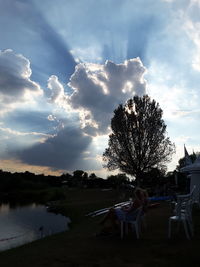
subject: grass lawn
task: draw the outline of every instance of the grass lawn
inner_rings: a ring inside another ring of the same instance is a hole
[[[94,233],[100,230],[99,222],[102,217],[98,216],[93,218],[84,216],[89,212],[98,209],[103,208],[127,199],[128,195],[124,196],[121,192],[115,191],[102,191],[98,189],[83,189],[81,190],[75,189],[73,190],[67,190],[67,200],[62,202],[61,208],[65,214],[71,216],[72,222],[70,231],[53,235],[20,247],[6,251],[0,253],[0,266],[3,267],[11,266],[16,267],[42,266],[55,267],[65,266],[76,267],[80,266],[94,267],[121,266],[125,267],[144,266],[193,266],[200,266],[200,210],[194,209],[194,218],[195,237],[190,242],[186,238],[182,227],[179,233],[176,233],[176,227],[173,227],[173,239],[167,240],[168,218],[171,213],[169,202],[160,202],[160,205],[149,210],[147,216],[147,229],[142,232],[141,240],[136,240],[135,234],[131,233],[122,240],[118,236],[106,237],[95,237]]]

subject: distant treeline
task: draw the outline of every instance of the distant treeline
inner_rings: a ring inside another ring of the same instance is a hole
[[[0,201],[13,201],[13,203],[20,202],[30,202],[34,201],[42,203],[46,203],[48,201],[63,199],[66,197],[66,193],[65,188],[71,188],[75,187],[82,188],[114,188],[125,187],[132,184],[129,178],[124,174],[112,175],[104,179],[96,176],[95,173],[88,174],[88,173],[81,170],[77,170],[72,173],[74,174],[65,173],[60,176],[56,176],[40,174],[35,174],[27,171],[23,173],[12,173],[0,170]]]
[[[115,187],[122,185],[131,184],[130,179],[124,174],[112,175],[107,177],[107,180],[96,176],[95,173],[88,174],[88,173],[81,170],[77,170],[72,173],[74,174],[65,173],[60,176],[55,176],[49,175],[45,176],[44,174],[35,174],[27,171],[23,173],[12,173],[0,170],[0,192],[5,193],[20,190],[39,190],[46,189],[52,187],[65,187],[63,186],[72,187],[90,187],[88,188],[98,187],[102,188]]]
[[[122,173],[115,175],[111,175],[104,179],[95,175],[95,173],[91,173],[90,175],[86,172],[82,170],[76,170],[71,174],[65,173],[60,176],[56,176],[40,174],[35,174],[27,171],[23,173],[12,173],[0,170],[0,198],[5,195],[9,193],[25,191],[38,191],[54,188],[68,187],[93,188],[130,188],[135,185],[134,179],[130,179],[126,174]],[[151,191],[157,190],[163,187],[172,186],[176,185],[181,188],[185,188],[187,185],[187,181],[184,175],[178,172],[165,173],[155,168],[150,171],[151,172],[146,173],[141,181],[141,187],[147,188]],[[178,177],[178,184],[176,180],[175,177]]]

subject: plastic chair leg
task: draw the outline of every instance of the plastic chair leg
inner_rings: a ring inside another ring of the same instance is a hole
[[[135,228],[136,234],[137,239],[139,239],[139,229],[138,224],[135,224]]]
[[[194,236],[194,232],[192,220],[190,220],[192,219],[188,220],[188,224],[191,235]]]
[[[171,236],[171,219],[169,219],[168,232],[168,237],[170,240]]]
[[[178,220],[177,227],[177,234],[180,230],[181,220]]]
[[[125,233],[128,234],[128,232],[129,224],[127,223],[125,223]]]
[[[186,235],[187,239],[191,240],[190,239],[190,238],[189,234],[186,220],[183,220],[183,223]]]
[[[123,239],[124,225],[124,224],[121,220],[121,239]]]

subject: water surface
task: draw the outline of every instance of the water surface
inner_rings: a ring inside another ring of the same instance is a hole
[[[11,208],[9,204],[0,204],[0,251],[4,250],[24,244],[48,235],[68,230],[68,224],[70,221],[70,219],[66,217],[61,215],[48,212],[47,211],[45,206],[33,204],[25,206],[19,206]]]

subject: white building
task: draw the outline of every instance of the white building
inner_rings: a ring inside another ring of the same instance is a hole
[[[200,204],[199,201],[200,183],[200,154],[195,161],[195,162],[189,165],[187,165],[180,170],[181,172],[186,173],[190,176],[190,193],[195,185],[196,187],[196,188],[194,192],[194,200]]]

